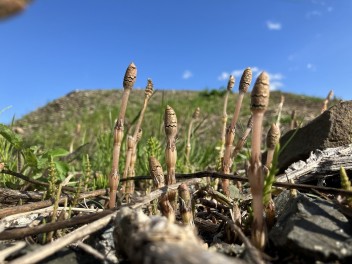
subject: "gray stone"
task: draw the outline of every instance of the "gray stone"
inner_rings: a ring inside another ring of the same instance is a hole
[[[279,166],[281,170],[285,169],[294,162],[301,160],[306,160],[309,156],[311,152],[317,149],[324,150],[322,149],[344,146],[351,144],[352,118],[352,101],[345,101],[337,104],[320,115],[303,127],[296,130],[292,130],[286,133],[280,140],[281,146],[284,146],[290,139],[293,135],[292,139],[281,153],[279,157]]]
[[[280,251],[287,252],[298,255],[304,259],[311,259],[325,261],[346,261],[352,259],[352,227],[349,221],[337,208],[333,203],[316,197],[310,197],[305,194],[299,193],[296,198],[290,197],[289,192],[285,191],[276,198],[275,203],[279,219],[269,234],[269,238]]]

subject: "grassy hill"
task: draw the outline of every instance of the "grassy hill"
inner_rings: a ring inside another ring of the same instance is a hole
[[[97,90],[72,92],[63,97],[57,99],[16,121],[14,125],[23,129],[26,143],[30,146],[35,145],[47,148],[60,147],[66,149],[71,148],[75,149],[88,142],[90,146],[85,150],[89,155],[94,170],[106,175],[110,169],[112,148],[112,138],[111,133],[115,119],[118,115],[122,92],[121,90]],[[191,162],[194,170],[201,170],[210,165],[215,166],[217,162],[218,153],[216,149],[219,145],[222,126],[222,111],[224,99],[224,90],[184,91],[160,90],[155,92],[149,103],[142,126],[143,136],[138,148],[137,175],[147,174],[147,156],[148,148],[154,148],[159,153],[159,157],[163,163],[164,138],[163,117],[166,105],[173,107],[177,115],[178,121],[178,136],[177,145],[179,161],[178,169],[182,171],[183,157],[187,135],[188,124],[196,107],[200,107],[201,115],[195,126],[192,142]],[[275,91],[270,94],[270,103],[265,122],[266,126],[265,133],[269,124],[276,119],[277,106],[280,101],[281,95],[285,96],[281,122],[283,132],[287,131],[291,120],[291,111],[296,110],[298,120],[306,122],[318,115],[322,106],[323,99],[285,93]],[[133,127],[138,117],[144,98],[144,90],[133,90],[130,96],[126,116],[126,134],[133,133]],[[241,135],[250,115],[249,103],[251,94],[246,94],[241,112],[240,123],[236,132],[237,138]],[[227,113],[230,119],[235,108],[237,93],[232,93],[229,97]],[[154,141],[147,144],[150,137],[154,137]]]

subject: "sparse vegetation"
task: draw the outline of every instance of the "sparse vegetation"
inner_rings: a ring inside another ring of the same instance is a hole
[[[259,250],[264,250],[267,241],[266,224],[270,228],[275,220],[275,210],[272,199],[272,189],[277,171],[280,132],[288,129],[296,119],[307,121],[320,113],[322,100],[275,92],[271,92],[269,104],[269,79],[265,71],[258,77],[252,91],[251,98],[244,96],[250,86],[252,74],[249,68],[245,70],[239,85],[239,94],[233,93],[234,78],[230,77],[227,90],[223,92],[157,91],[153,93],[153,84],[149,79],[145,91],[131,89],[138,74],[136,67],[132,62],[126,70],[123,85],[125,90],[74,92],[54,101],[8,126],[0,124],[0,155],[1,187],[34,191],[44,199],[43,203],[54,206],[50,214],[41,221],[42,225],[46,224],[46,231],[35,233],[35,243],[46,243],[70,232],[70,225],[54,229],[56,225],[70,217],[72,222],[81,218],[73,212],[81,208],[81,197],[104,197],[92,200],[92,211],[103,208],[106,214],[113,213],[104,208],[114,209],[119,204],[133,205],[136,195],[134,183],[143,200],[139,205],[148,214],[163,214],[171,222],[182,220],[183,224],[201,229],[203,224],[209,229],[221,222],[224,234],[221,239],[229,243],[238,243],[238,238],[249,247],[253,247],[243,234],[252,232],[252,243]],[[245,201],[242,186],[236,184],[231,177],[232,171],[240,174],[237,179],[245,181],[247,176],[249,181],[243,188],[250,191],[251,202]],[[261,159],[263,135],[271,125],[267,141],[267,159],[264,167]],[[178,175],[191,177],[201,173],[201,178],[190,182],[179,182],[176,174],[191,172],[196,174]],[[217,184],[208,179],[211,170],[219,170],[215,176],[224,178],[219,193]],[[228,110],[234,108],[235,101],[235,109],[230,125],[226,127]],[[25,131],[23,137],[14,132],[16,126]],[[291,117],[292,109],[297,109],[297,117]],[[222,158],[221,169],[217,164],[219,160],[219,151]],[[309,107],[309,116],[305,115],[304,107]],[[251,142],[246,142],[252,130]],[[103,188],[110,188],[107,195]],[[58,210],[61,203],[65,203],[64,207]],[[346,188],[350,188],[345,176]],[[177,153],[184,155],[177,159]],[[233,140],[238,137],[236,146]],[[30,210],[21,208],[21,212]],[[117,109],[118,101],[122,104]],[[201,117],[198,109],[202,109]],[[210,224],[206,219],[212,219]],[[330,102],[330,97],[325,106]]]

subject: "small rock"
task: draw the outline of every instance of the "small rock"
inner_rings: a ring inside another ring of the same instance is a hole
[[[297,130],[292,130],[286,133],[280,140],[280,145],[283,146],[287,143],[295,132],[296,133],[286,147],[282,151],[279,157],[279,168],[282,170],[286,169],[291,163],[301,160],[306,160],[309,156],[311,152],[317,149],[324,150],[322,149],[344,146],[351,144],[352,118],[352,101],[345,101],[337,104],[326,111],[307,124],[307,125]]]
[[[304,259],[311,259],[325,261],[343,261],[352,260],[352,227],[349,221],[337,208],[333,203],[317,198],[313,198],[301,193],[295,198],[290,197],[289,192],[284,190],[275,200],[276,209],[279,214],[277,222],[269,234],[270,239],[276,247],[280,248],[280,252],[292,253],[298,255]]]

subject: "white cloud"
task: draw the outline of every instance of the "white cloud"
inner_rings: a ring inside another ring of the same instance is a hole
[[[191,71],[187,70],[185,71],[184,72],[182,76],[182,78],[186,80],[192,77],[193,75],[193,73]]]
[[[282,28],[282,27],[281,23],[277,22],[267,21],[266,24],[268,29],[271,30],[281,30]]]
[[[243,72],[242,68],[241,70],[235,70],[231,72],[233,73],[231,73],[234,77],[238,78],[242,76]]]
[[[285,85],[281,82],[275,81],[274,82],[270,82],[270,90],[275,91],[273,90],[277,90],[284,86]]]
[[[230,75],[228,72],[222,72],[220,76],[219,75],[218,80],[223,81],[228,79]]]
[[[315,17],[322,16],[322,12],[321,12],[317,10],[314,10],[306,13],[306,18],[309,19]]]
[[[306,66],[308,70],[312,71],[316,71],[316,66],[314,64],[310,63],[309,62]]]
[[[280,88],[285,86],[283,82],[281,81],[286,77],[281,73],[273,73],[267,72],[269,76],[270,82],[270,88],[271,90],[275,90],[280,89]],[[224,81],[229,79],[230,74],[236,77],[236,78],[240,78],[242,76],[244,69],[237,69],[230,72],[222,72],[220,76],[218,78],[219,81]],[[253,75],[252,85],[253,83],[254,85],[255,80],[260,74],[263,70],[256,66],[251,67],[251,68]]]
[[[253,67],[251,67],[252,72],[254,73],[259,72],[259,68],[255,66]]]
[[[281,80],[285,77],[280,73],[268,73],[269,75],[269,77],[271,81],[276,81]]]

